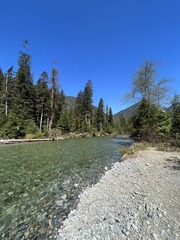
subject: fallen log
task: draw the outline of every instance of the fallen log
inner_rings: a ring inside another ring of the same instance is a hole
[[[56,139],[52,138],[45,138],[43,139],[14,139],[4,140],[0,140],[0,145],[3,144],[13,144],[22,143],[33,142],[48,141],[52,141]]]

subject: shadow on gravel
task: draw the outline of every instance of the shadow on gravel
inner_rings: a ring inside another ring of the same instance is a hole
[[[164,168],[167,168],[171,170],[180,170],[180,158],[176,157],[171,157],[165,160],[168,162],[168,163],[169,164],[165,163]]]

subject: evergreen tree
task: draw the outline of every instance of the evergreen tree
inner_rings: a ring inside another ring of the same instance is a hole
[[[56,112],[56,119],[60,119],[63,113],[66,109],[66,99],[65,94],[63,90],[61,90],[61,91],[58,95],[58,102],[57,106],[58,110]]]
[[[84,92],[80,91],[77,96],[76,99],[75,104],[75,108],[76,124],[76,130],[79,132],[81,132],[83,127],[83,120],[84,116],[83,109],[83,93]]]
[[[157,135],[159,136],[159,140],[163,140],[167,138],[168,136],[169,138],[169,134],[170,132],[172,123],[171,122],[171,117],[169,113],[164,111],[160,108],[158,108],[157,117],[156,124],[157,122]]]
[[[111,126],[113,126],[113,117],[112,108],[110,106],[109,110],[108,119],[108,124]]]
[[[4,79],[4,75],[2,70],[0,67],[0,98],[2,96],[2,92]]]
[[[71,107],[69,111],[69,117],[68,115],[69,119],[69,126],[70,132],[74,132],[76,129],[76,123],[75,116],[75,112],[73,107]]]
[[[50,91],[51,93],[51,101],[50,99],[51,105],[51,111],[49,125],[49,131],[51,131],[52,127],[56,125],[54,124],[59,120],[55,117],[57,116],[58,108],[58,102],[59,98],[58,93],[59,85],[58,81],[59,83],[59,74],[56,68],[55,67],[52,69],[51,76],[51,81],[50,79],[51,85]]]
[[[26,39],[23,46],[27,49],[26,50],[25,52],[20,52],[20,55],[18,61],[19,68],[16,76],[15,87],[14,112],[18,115],[25,119],[35,119],[35,88],[34,88],[32,76],[31,71],[31,57],[28,53],[28,42]]]
[[[174,136],[175,134],[175,136],[180,138],[180,95],[175,95],[173,100],[172,103],[173,112],[172,119],[172,127],[171,131]]]
[[[48,88],[48,82],[49,80],[47,72],[44,71],[41,75],[41,76],[37,82],[36,89],[36,102],[37,120],[37,124],[38,122],[40,133],[42,130],[42,126],[46,124],[47,124],[47,120],[50,112],[50,92]]]
[[[109,109],[108,105],[106,105],[105,116],[105,126],[107,127],[108,126],[109,116]]]
[[[57,126],[61,129],[62,133],[62,134],[69,133],[70,131],[70,130],[69,115],[67,111],[64,111],[59,121],[58,122]]]
[[[6,119],[5,118],[4,110],[3,97],[3,89],[4,79],[5,77],[1,68],[0,69],[0,126],[1,128],[4,124]]]
[[[98,131],[102,132],[101,133],[102,135],[104,120],[105,120],[104,115],[104,103],[102,98],[101,98],[98,104],[97,112],[96,117]]]
[[[82,107],[85,123],[86,125],[87,123],[88,127],[90,127],[92,119],[92,109],[93,109],[92,105],[93,101],[92,96],[93,98],[93,92],[92,81],[90,80],[89,79],[84,89],[83,94],[83,98]]]
[[[140,104],[137,117],[134,117],[133,125],[134,129],[134,136],[140,136],[142,140],[148,141],[151,142],[155,142],[163,140],[166,138],[170,130],[171,122],[169,116],[164,112],[156,105],[152,103],[145,99],[143,99]]]

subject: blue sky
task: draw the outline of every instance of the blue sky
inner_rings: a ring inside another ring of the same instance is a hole
[[[145,60],[148,59],[162,62],[158,71],[161,77],[166,77],[174,80],[169,85],[172,92],[180,93],[180,0],[69,0],[1,0],[0,29],[0,66],[5,72],[12,64],[17,71],[17,61],[19,53],[22,49],[22,41],[27,38],[30,44],[29,52],[32,57],[32,71],[35,83],[44,69],[50,74],[53,64],[55,58],[57,62],[56,66],[60,74],[60,84],[62,88],[67,96],[76,96],[79,91],[84,89],[86,83],[90,78],[93,82],[94,94],[94,104],[97,105],[101,96],[107,106],[112,107],[113,113],[125,108],[129,105],[123,105],[121,97],[131,89],[132,75]]]

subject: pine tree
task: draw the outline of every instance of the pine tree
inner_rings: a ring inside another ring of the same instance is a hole
[[[4,111],[3,96],[3,89],[4,79],[5,77],[1,68],[0,69],[0,126],[1,128],[4,124],[6,120],[5,117]]]
[[[58,95],[57,109],[55,119],[56,117],[56,120],[60,119],[63,113],[66,109],[66,98],[65,94],[63,90],[61,90],[61,91]]]
[[[90,127],[92,119],[92,109],[93,109],[92,105],[93,101],[92,96],[93,98],[93,92],[92,81],[90,80],[89,79],[84,89],[83,94],[83,100],[82,104],[83,112],[85,123],[86,125],[87,123],[88,127]]]
[[[37,82],[36,89],[36,102],[37,120],[37,124],[38,122],[40,133],[42,130],[43,123],[47,123],[47,119],[49,115],[50,111],[50,92],[48,88],[48,82],[49,80],[47,72],[44,71],[41,75],[41,76]]]
[[[76,98],[75,105],[75,109],[76,123],[76,127],[75,127],[78,132],[81,132],[83,127],[83,120],[84,116],[83,109],[83,93],[84,92],[80,91],[77,96]]]
[[[51,93],[51,101],[50,99],[51,105],[51,111],[49,125],[49,131],[51,131],[52,127],[56,125],[54,124],[59,120],[56,117],[56,116],[58,109],[58,99],[59,101],[58,97],[59,81],[59,74],[56,68],[55,67],[52,69],[51,76],[51,81],[50,79],[51,85],[50,91]]]
[[[177,137],[177,135],[179,139],[180,137],[180,95],[175,95],[173,100],[172,103],[173,110],[172,123],[172,127],[171,131],[173,135]]]
[[[19,68],[16,76],[15,87],[15,100],[14,111],[17,115],[21,116],[25,119],[35,119],[35,88],[34,88],[32,76],[31,71],[31,57],[28,53],[28,42],[26,39],[23,46],[27,49],[26,50],[25,52],[20,52],[20,55],[18,61]]]
[[[109,110],[108,119],[108,124],[111,126],[113,126],[113,117],[112,108],[110,106]]]
[[[76,129],[76,125],[75,112],[73,107],[71,107],[68,112],[69,112],[68,119],[69,117],[69,126],[70,132],[74,132]]]
[[[2,96],[2,92],[4,79],[4,75],[2,70],[0,67],[0,96]]]
[[[171,121],[169,116],[156,105],[152,103],[145,99],[143,99],[139,107],[138,114],[134,119],[133,123],[134,131],[134,136],[140,136],[142,140],[148,141],[151,142],[157,142],[166,139],[170,131]]]
[[[67,111],[64,111],[59,121],[58,122],[57,126],[61,129],[62,134],[68,133],[70,132],[70,128],[69,115]]]
[[[98,132],[99,130],[102,135],[104,120],[105,120],[104,107],[104,103],[102,98],[101,98],[98,104],[98,106],[96,116],[97,126],[98,130]]]

